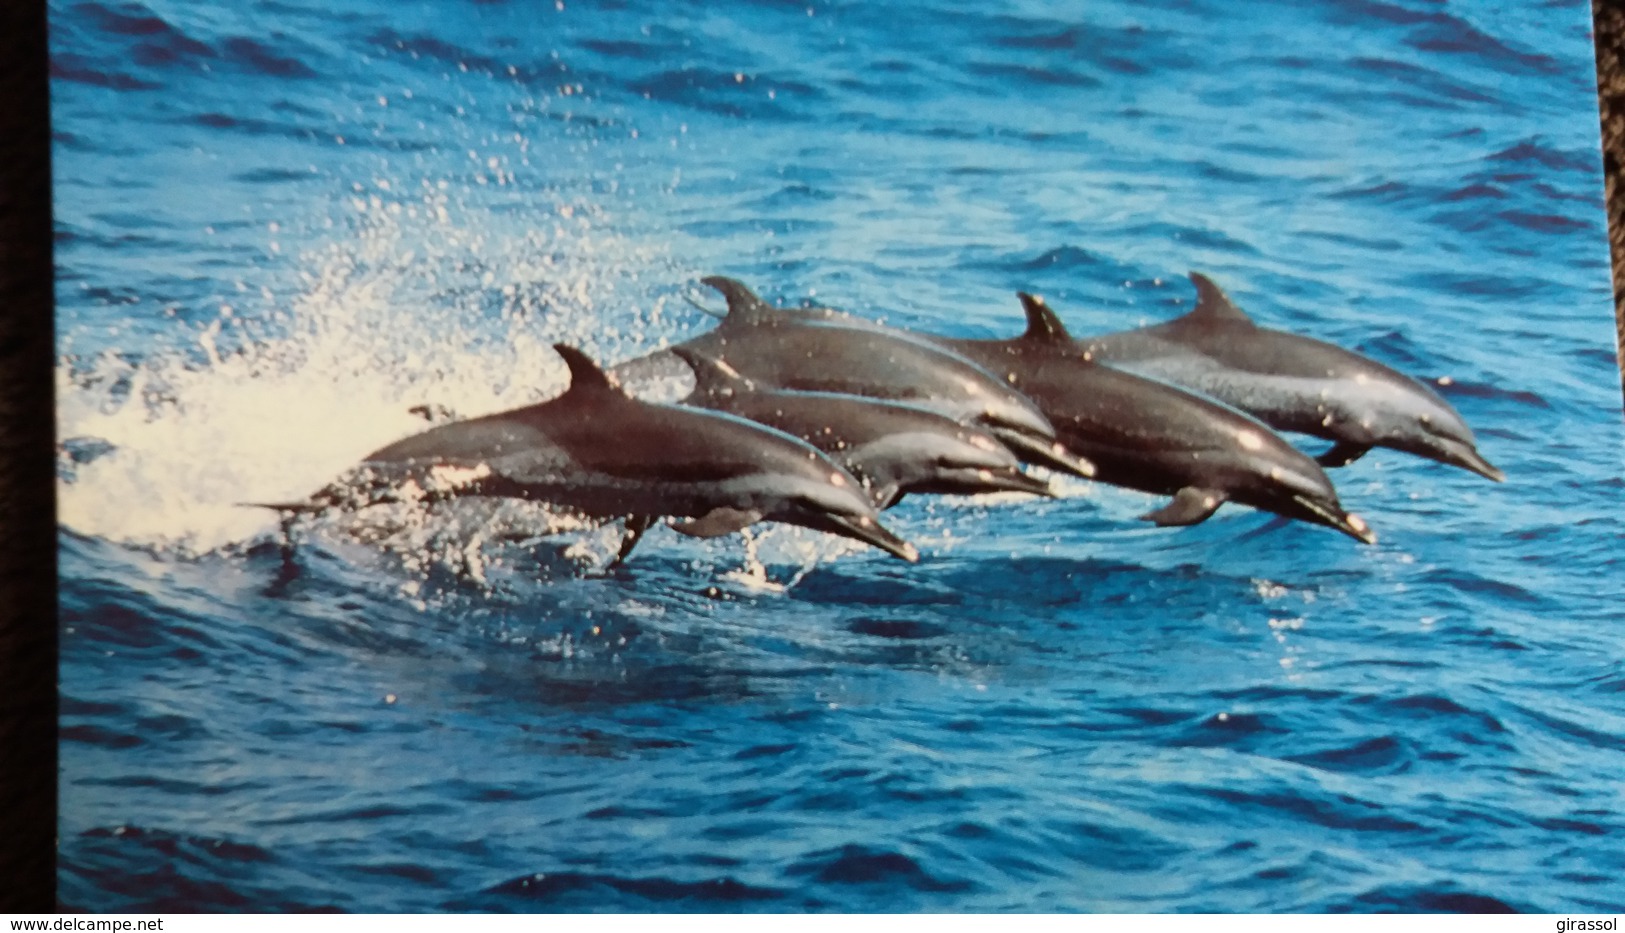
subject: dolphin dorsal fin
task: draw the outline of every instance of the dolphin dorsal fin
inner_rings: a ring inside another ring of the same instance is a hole
[[[571,382],[565,394],[580,399],[607,396],[626,399],[625,393],[613,379],[587,355],[574,347],[561,343],[555,343],[553,347],[565,361],[570,371]]]
[[[721,276],[710,276],[702,279],[702,283],[711,287],[719,292],[725,297],[728,309],[728,314],[723,323],[734,324],[747,324],[767,319],[775,315],[776,309],[764,301],[747,286],[738,280]]]
[[[1056,314],[1044,301],[1041,297],[1025,292],[1017,292],[1027,317],[1028,327],[1021,339],[1025,340],[1050,344],[1069,343],[1071,338],[1067,330]]]
[[[670,351],[686,362],[693,371],[696,381],[695,394],[710,396],[723,396],[752,391],[755,384],[724,361],[684,346],[673,346]]]
[[[1192,271],[1187,274],[1197,290],[1197,300],[1194,308],[1185,316],[1190,320],[1202,322],[1235,321],[1251,323],[1250,318],[1233,303],[1219,286],[1202,273]]]

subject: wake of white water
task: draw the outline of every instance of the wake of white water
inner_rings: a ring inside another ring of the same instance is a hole
[[[222,307],[208,325],[185,329],[192,339],[138,358],[111,350],[79,354],[77,346],[97,346],[99,334],[83,329],[61,334],[57,370],[60,522],[72,531],[184,560],[282,537],[278,513],[249,503],[300,502],[353,467],[367,453],[429,426],[412,408],[435,404],[467,418],[556,396],[569,377],[552,344],[568,342],[607,364],[666,345],[672,337],[667,305],[683,308],[688,279],[662,248],[616,233],[602,211],[562,208],[551,223],[499,238],[487,231],[507,221],[448,201],[432,187],[418,205],[357,197],[347,205],[352,214],[326,227],[347,233],[299,256],[296,290],[239,289],[248,298]],[[583,534],[558,550],[566,573],[602,569],[619,545],[620,531],[527,503],[454,502],[428,508],[412,503],[371,507],[355,515],[306,521],[295,538],[371,564],[354,546],[388,553],[407,576],[439,568],[479,584],[506,565],[514,544],[566,532]],[[747,592],[784,593],[814,567],[865,545],[800,529],[766,526],[746,539],[687,545],[714,560],[719,580]],[[679,380],[637,386],[639,396],[669,401],[685,393]],[[655,548],[681,540],[657,528]],[[951,544],[926,526],[927,543]]]
[[[259,539],[276,529],[276,515],[241,503],[301,500],[378,447],[427,427],[409,408],[431,402],[470,416],[527,404],[555,395],[568,381],[552,343],[567,342],[608,363],[656,343],[667,295],[681,280],[660,248],[617,234],[600,211],[561,209],[551,222],[500,238],[483,231],[512,223],[448,201],[431,187],[417,204],[356,197],[332,239],[298,258],[297,288],[282,296],[264,288],[192,332],[194,341],[139,357],[95,349],[99,335],[84,329],[61,334],[57,370],[60,522],[75,532],[186,558]]]

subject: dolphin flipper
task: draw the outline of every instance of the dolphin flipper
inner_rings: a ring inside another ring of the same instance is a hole
[[[742,510],[724,507],[715,509],[702,517],[671,525],[672,529],[678,533],[693,537],[706,538],[717,537],[741,530],[762,520],[765,514],[758,510]]]
[[[872,487],[868,490],[870,499],[874,504],[877,510],[885,510],[897,504],[904,497],[897,483],[893,482]]]
[[[1324,467],[1332,468],[1345,466],[1355,461],[1366,454],[1372,449],[1372,445],[1358,443],[1347,441],[1338,441],[1328,450],[1315,458],[1317,463]]]
[[[320,513],[330,507],[328,503],[312,501],[304,502],[241,502],[235,504],[241,507],[269,509],[281,513],[285,520],[299,515]]]
[[[1198,524],[1211,516],[1226,499],[1222,491],[1192,487],[1186,487],[1179,490],[1168,505],[1141,516],[1142,519],[1151,521],[1160,526],[1177,526]]]
[[[444,424],[462,420],[456,411],[442,404],[431,402],[414,406],[408,409],[408,413],[419,417],[433,425]]]

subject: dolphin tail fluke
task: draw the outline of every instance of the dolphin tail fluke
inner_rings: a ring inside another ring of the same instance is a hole
[[[408,409],[408,413],[419,417],[433,425],[437,425],[462,420],[456,411],[442,404],[430,402],[414,406]]]
[[[320,502],[304,501],[302,502],[284,502],[280,503],[266,502],[240,502],[235,504],[240,507],[269,509],[289,516],[320,513],[330,507],[330,503]]]
[[[628,516],[625,522],[625,529],[627,533],[623,539],[614,560],[607,567],[612,569],[621,565],[626,561],[639,541],[654,521],[654,517],[647,515]]]
[[[295,529],[301,517],[320,513],[328,509],[328,504],[307,501],[296,503],[236,503],[242,507],[271,509],[277,512],[281,537],[279,542],[284,566],[283,573],[290,581],[299,571],[294,561]]]
[[[356,483],[341,481],[332,483],[300,501],[278,502],[240,502],[235,504],[242,507],[269,509],[280,513],[285,522],[301,516],[324,514],[332,510],[349,511],[376,505],[403,501],[394,488],[379,482],[374,477],[371,482]],[[433,496],[424,496],[426,501]]]
[[[1209,518],[1225,500],[1224,494],[1219,491],[1186,486],[1177,492],[1170,504],[1141,516],[1142,519],[1151,521],[1160,526],[1181,526],[1198,524]]]
[[[1355,443],[1347,441],[1338,441],[1328,450],[1315,458],[1318,465],[1328,468],[1333,468],[1345,466],[1359,459],[1372,449],[1371,445]]]

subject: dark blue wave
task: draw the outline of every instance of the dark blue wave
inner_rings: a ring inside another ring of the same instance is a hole
[[[1318,905],[1318,909],[1328,913],[1388,911],[1402,913],[1436,913],[1487,914],[1545,912],[1537,908],[1521,908],[1494,896],[1462,890],[1453,883],[1442,882],[1431,885],[1397,884],[1366,891],[1349,900],[1341,900]]]
[[[1084,90],[1101,87],[1103,82],[1099,78],[1069,69],[1004,63],[977,63],[970,66],[970,73],[978,77],[1017,86],[1048,85]]]
[[[1285,759],[1316,768],[1342,773],[1361,774],[1398,773],[1409,767],[1412,755],[1402,742],[1391,736],[1383,736],[1365,740],[1346,747],[1289,756]]]
[[[302,900],[290,895],[282,861],[265,848],[222,838],[178,834],[171,831],[127,825],[114,828],[96,827],[64,842],[64,851],[70,853],[59,877],[58,902],[67,909],[150,913],[169,912],[234,912],[254,910],[285,912],[332,912],[335,908],[330,901]]]
[[[142,79],[124,72],[107,70],[83,56],[68,53],[52,56],[50,67],[50,77],[54,80],[67,81],[121,91],[152,90],[162,87],[160,83]]]
[[[1407,62],[1385,59],[1355,58],[1348,61],[1348,66],[1358,71],[1393,79],[1400,87],[1425,89],[1436,95],[1456,101],[1475,103],[1492,103],[1497,99],[1489,89],[1480,89],[1454,81],[1445,73]]]
[[[112,5],[81,3],[70,10],[72,24],[88,26],[106,40],[106,59],[131,61],[153,77],[165,77],[178,69],[194,70],[200,65],[213,69],[235,70],[277,79],[309,79],[319,74],[305,59],[316,57],[315,49],[291,34],[275,32],[263,39],[240,35],[201,38],[182,30],[140,3],[130,2]],[[81,58],[71,54],[53,54],[53,76],[120,89],[151,89],[164,86],[164,82],[77,65]]]
[[[816,106],[826,98],[825,92],[817,86],[768,74],[736,72],[700,66],[661,70],[644,76],[628,83],[629,90],[650,99],[664,101],[727,116],[767,120],[791,119],[796,113],[789,102],[794,101],[796,107]]]
[[[496,885],[474,898],[453,900],[447,907],[454,910],[528,910],[541,909],[576,912],[602,910],[607,902],[618,904],[622,908],[667,911],[679,910],[712,911],[735,909],[748,905],[770,905],[785,898],[787,893],[775,889],[754,887],[726,877],[684,882],[660,877],[633,878],[565,871],[561,872],[540,872]]]
[[[1365,19],[1412,27],[1403,40],[1406,45],[1421,51],[1468,57],[1490,67],[1501,68],[1513,66],[1528,73],[1544,75],[1562,74],[1566,70],[1561,62],[1551,56],[1519,48],[1517,44],[1486,33],[1464,18],[1442,10],[1433,4],[1392,2],[1385,0],[1336,0],[1334,6],[1348,22],[1357,23]]]
[[[1539,137],[1530,137],[1488,156],[1491,161],[1513,164],[1532,165],[1555,170],[1591,173],[1595,171],[1598,154],[1592,151],[1581,152],[1560,149]]]
[[[821,885],[846,886],[854,885],[905,888],[928,893],[953,893],[969,890],[973,885],[961,879],[938,878],[925,871],[916,860],[898,852],[849,843],[836,849],[810,854],[786,869],[786,874],[792,877],[803,876]]]

